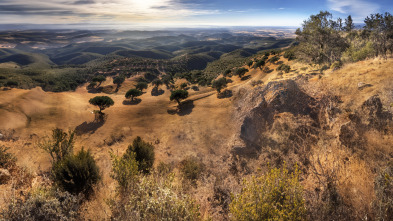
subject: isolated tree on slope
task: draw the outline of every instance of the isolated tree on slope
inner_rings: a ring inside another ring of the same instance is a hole
[[[172,91],[170,98],[171,101],[175,100],[178,104],[179,106],[182,99],[183,100],[187,98],[188,96],[188,91],[184,90],[176,90]]]
[[[135,97],[141,96],[143,94],[141,90],[135,89],[130,89],[125,95],[126,98],[131,98],[132,102],[133,101]]]
[[[118,76],[113,79],[113,83],[117,85],[116,92],[117,92],[120,87],[121,84],[125,81],[125,77],[123,75],[119,75],[121,76]]]
[[[213,80],[212,87],[216,89],[218,93],[221,93],[221,90],[225,88],[227,86],[227,82],[226,78],[220,78],[218,79],[214,81]]]
[[[114,105],[114,102],[110,97],[106,96],[97,96],[95,97],[90,99],[89,102],[91,104],[99,107],[99,113],[102,114],[103,114],[102,111],[107,108]]]

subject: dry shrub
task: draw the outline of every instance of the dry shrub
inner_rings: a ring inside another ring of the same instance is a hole
[[[25,200],[12,198],[10,203],[7,209],[1,212],[1,217],[7,220],[40,220],[44,221],[59,220],[65,221],[72,220],[78,220],[80,214],[78,212],[82,202],[82,197],[72,195],[66,192],[62,192],[57,190],[41,189],[37,189],[28,193]]]
[[[371,206],[374,199],[373,185],[372,174],[367,164],[360,159],[353,156],[345,150],[335,147],[329,147],[316,150],[311,158],[311,171],[305,185],[307,188],[307,198],[309,211],[309,218],[312,220],[341,220],[345,219],[356,220],[373,217],[373,211]]]

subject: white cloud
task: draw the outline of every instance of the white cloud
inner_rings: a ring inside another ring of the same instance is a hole
[[[344,14],[350,14],[354,16],[355,17],[359,17],[364,18],[369,15],[373,13],[377,13],[380,8],[380,7],[377,3],[371,2],[364,0],[328,0],[328,4],[330,9]]]
[[[49,0],[45,1],[39,0],[32,0],[28,1],[22,0],[0,0],[0,19],[0,23],[5,23],[4,18],[11,16],[17,21],[23,23],[28,23],[33,20],[40,23],[90,22],[109,22],[113,21],[124,22],[152,22],[169,21],[190,16],[213,14],[218,14],[220,10],[211,10],[203,9],[196,1],[172,0]]]

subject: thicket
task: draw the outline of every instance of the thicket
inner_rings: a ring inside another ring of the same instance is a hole
[[[305,220],[306,210],[303,195],[303,188],[300,183],[299,178],[300,173],[297,166],[291,174],[285,166],[284,167],[271,169],[267,174],[259,177],[253,177],[249,180],[245,180],[243,184],[243,188],[240,194],[234,196],[230,206],[230,210],[233,220]]]

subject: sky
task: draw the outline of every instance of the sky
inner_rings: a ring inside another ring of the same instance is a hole
[[[376,13],[393,12],[393,0],[388,0],[0,0],[0,24],[80,24],[101,26],[110,25],[165,27],[227,26],[290,26],[299,27],[310,15],[318,13],[322,10],[328,10],[336,17],[344,17],[351,15],[356,23],[361,23],[368,14]]]

